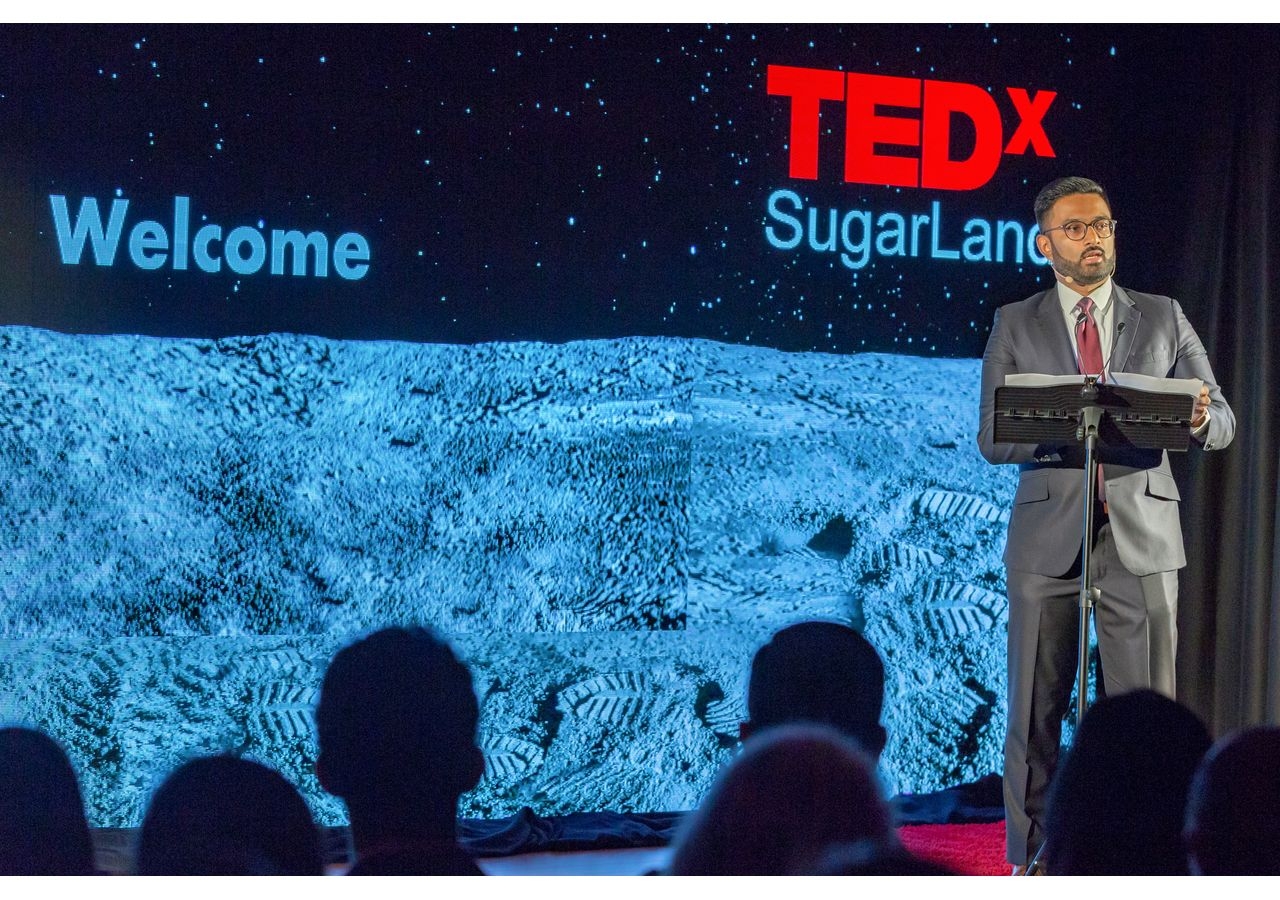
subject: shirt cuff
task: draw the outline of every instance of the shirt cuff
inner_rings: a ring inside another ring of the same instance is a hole
[[[1211,416],[1211,411],[1206,409],[1205,418],[1201,425],[1191,430],[1191,436],[1199,438],[1205,436],[1207,433]]]

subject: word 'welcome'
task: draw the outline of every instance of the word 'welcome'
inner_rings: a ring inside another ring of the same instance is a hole
[[[137,221],[128,231],[127,256],[138,269],[158,270],[168,265],[175,271],[187,271],[192,263],[200,271],[211,274],[221,272],[224,261],[232,274],[248,276],[267,271],[270,275],[327,278],[330,268],[341,278],[354,281],[363,278],[369,270],[370,250],[368,240],[357,232],[345,232],[331,242],[324,232],[274,229],[267,233],[261,221],[258,226],[240,225],[225,233],[222,225],[208,223],[199,226],[192,234],[190,197],[174,196],[172,228],[152,219]],[[97,198],[83,196],[73,222],[65,195],[53,194],[49,197],[60,258],[64,265],[80,265],[87,244],[98,267],[114,266],[130,206],[129,199],[113,199],[105,224]]]

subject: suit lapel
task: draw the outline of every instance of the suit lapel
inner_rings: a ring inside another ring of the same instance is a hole
[[[1135,341],[1138,335],[1141,313],[1137,305],[1123,289],[1113,283],[1113,300],[1116,304],[1114,322],[1116,332],[1109,369],[1113,371],[1126,371],[1127,362]]]
[[[1070,337],[1058,298],[1056,286],[1051,286],[1045,293],[1038,304],[1038,311],[1036,319],[1041,330],[1042,346],[1050,351],[1047,358],[1042,361],[1047,366],[1041,371],[1045,374],[1076,374],[1078,369],[1075,359]]]

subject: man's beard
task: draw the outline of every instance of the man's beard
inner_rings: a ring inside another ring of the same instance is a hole
[[[1089,249],[1096,249],[1104,255],[1102,265],[1086,267],[1081,261],[1079,256],[1075,261],[1070,261],[1058,253],[1056,246],[1051,245],[1054,269],[1060,274],[1069,278],[1072,283],[1084,286],[1098,285],[1114,274],[1116,260],[1114,252],[1108,257],[1105,250],[1099,247]]]

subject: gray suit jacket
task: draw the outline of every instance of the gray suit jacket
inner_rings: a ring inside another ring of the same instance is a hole
[[[1018,464],[1021,471],[1010,520],[1004,560],[1008,568],[1055,577],[1066,574],[1080,551],[1083,484],[1083,448],[993,443],[994,393],[1009,373],[1075,374],[1077,370],[1069,334],[1055,289],[998,309],[983,359],[978,444],[982,455],[993,464]],[[1165,451],[1100,452],[1112,533],[1122,564],[1137,576],[1174,570],[1186,565],[1178,507],[1179,495]],[[1109,367],[1111,371],[1203,380],[1211,392],[1210,420],[1207,432],[1199,438],[1206,450],[1224,448],[1234,437],[1235,418],[1216,381],[1203,346],[1177,302],[1168,297],[1129,291],[1112,285],[1118,334]]]

